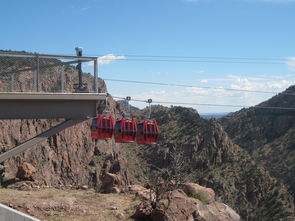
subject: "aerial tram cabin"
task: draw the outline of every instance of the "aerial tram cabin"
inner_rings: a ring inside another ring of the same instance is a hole
[[[118,143],[130,143],[134,142],[136,138],[137,128],[137,124],[135,119],[126,119],[122,118],[121,120],[117,119],[114,130],[114,134],[115,142]]]
[[[159,129],[156,120],[150,121],[144,120],[146,121],[144,121],[137,123],[137,133],[136,140],[137,144],[156,144],[158,141]]]
[[[91,129],[91,135],[93,139],[111,139],[113,135],[114,129],[114,118],[111,116],[98,115],[98,117],[97,117],[92,120]]]

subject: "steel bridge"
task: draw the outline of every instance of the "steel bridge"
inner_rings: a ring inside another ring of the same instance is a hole
[[[23,152],[36,144],[57,133],[67,128],[91,118],[95,117],[101,110],[107,95],[106,93],[101,93],[98,87],[98,57],[69,56],[41,54],[37,54],[6,52],[0,52],[0,119],[4,120],[19,119],[65,119],[62,123],[11,149],[6,152],[0,154],[0,163]],[[88,64],[85,68],[89,73],[82,73],[82,64]]]

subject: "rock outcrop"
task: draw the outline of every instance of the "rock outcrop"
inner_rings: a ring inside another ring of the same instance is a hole
[[[17,171],[16,178],[18,178],[22,180],[32,180],[33,182],[34,178],[33,177],[37,170],[36,169],[32,164],[25,162],[20,166],[19,166]]]
[[[108,173],[104,173],[101,177],[102,177],[101,180],[102,184],[101,188],[101,192],[106,193],[120,193],[122,190],[123,185],[124,187],[124,183],[120,175],[118,175],[110,173],[106,172]]]
[[[215,201],[207,202],[203,202],[198,199],[197,195],[190,196],[186,194],[183,190],[179,189],[175,189],[166,193],[164,197],[158,202],[156,207],[152,209],[151,203],[147,201],[143,201],[137,206],[136,211],[134,215],[135,218],[147,219],[148,218],[154,221],[179,221],[177,220],[190,221],[196,220],[205,221],[239,221],[240,217],[235,211],[228,206],[222,203]],[[185,183],[184,186],[195,186],[191,183],[187,185]],[[214,194],[213,190],[209,191]],[[198,185],[198,189],[202,187]]]

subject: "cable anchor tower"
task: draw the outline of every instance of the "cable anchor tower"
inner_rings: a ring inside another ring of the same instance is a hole
[[[146,101],[149,105],[149,109],[148,120],[150,120],[151,116],[151,107],[152,99],[149,99]]]
[[[108,92],[106,95],[105,102],[105,106],[103,111],[102,114],[105,115],[111,111],[107,109],[110,107],[109,106],[109,102],[108,101],[110,95]]]
[[[127,108],[129,115],[129,117],[127,114],[127,117],[132,118],[131,111],[130,103],[129,102],[131,99],[130,95],[129,97],[128,95],[125,99],[127,103]]]

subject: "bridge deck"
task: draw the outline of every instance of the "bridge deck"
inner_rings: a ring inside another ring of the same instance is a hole
[[[52,119],[56,118],[73,119],[81,119],[95,117],[97,114],[97,106],[101,103],[99,102],[106,99],[106,93],[39,93],[27,92],[0,92],[0,119]]]

